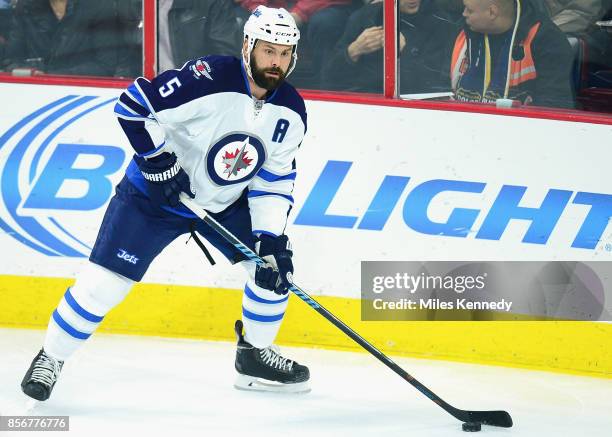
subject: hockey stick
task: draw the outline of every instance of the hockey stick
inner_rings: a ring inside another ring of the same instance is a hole
[[[462,410],[454,407],[446,402],[394,362],[388,357],[354,331],[321,305],[295,284],[292,284],[288,289],[353,340],[369,352],[397,374],[407,381],[423,394],[454,417],[463,422],[477,422],[483,424],[501,427],[511,427],[513,423],[510,414],[505,411],[478,411]],[[185,194],[181,192],[181,200],[183,204],[249,259],[259,265],[264,265],[265,261],[207,213],[204,209],[200,208],[194,201]]]

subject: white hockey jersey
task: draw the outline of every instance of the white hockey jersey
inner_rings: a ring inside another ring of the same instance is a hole
[[[284,83],[263,102],[252,98],[242,62],[233,57],[211,56],[188,62],[179,70],[168,70],[151,81],[140,77],[121,95],[115,107],[115,112],[133,147],[140,156],[150,156],[166,151],[174,151],[180,164],[189,176],[196,203],[210,212],[221,212],[236,201],[247,188],[253,232],[279,235],[284,232],[289,209],[293,203],[292,191],[296,174],[295,156],[306,132],[307,121],[303,99],[291,85]],[[134,185],[144,191],[145,181],[133,160],[127,170],[127,176]],[[190,215],[185,207],[173,210],[177,214]]]

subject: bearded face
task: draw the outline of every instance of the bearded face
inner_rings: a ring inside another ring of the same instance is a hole
[[[251,74],[256,85],[269,91],[276,89],[285,81],[287,69],[284,71],[278,66],[266,68],[260,67],[257,62],[253,51],[250,56]]]

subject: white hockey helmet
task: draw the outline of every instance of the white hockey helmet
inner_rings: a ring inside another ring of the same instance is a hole
[[[285,76],[289,76],[295,67],[297,60],[297,45],[300,38],[300,32],[291,14],[285,8],[269,8],[260,4],[252,13],[244,26],[244,36],[247,42],[246,52],[243,51],[243,61],[248,75],[252,78],[250,63],[250,57],[257,40],[261,40],[276,44],[289,45],[293,46],[292,60]]]

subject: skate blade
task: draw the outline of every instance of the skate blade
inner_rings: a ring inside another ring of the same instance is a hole
[[[301,393],[307,393],[311,391],[311,389],[308,381],[299,383],[285,384],[258,378],[246,375],[239,374],[235,380],[234,387],[239,390],[265,392],[288,393],[292,393],[296,394]]]

